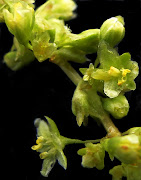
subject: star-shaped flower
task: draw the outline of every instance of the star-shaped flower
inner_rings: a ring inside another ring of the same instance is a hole
[[[39,119],[35,120],[35,125],[37,128],[37,138],[36,143],[37,145],[32,146],[32,149],[38,151],[36,152],[40,152],[40,158],[43,159],[44,159],[42,167],[41,174],[46,177],[47,177],[49,173],[53,167],[57,160],[58,160],[59,164],[65,169],[67,168],[67,161],[66,157],[63,152],[64,146],[65,148],[65,144],[63,141],[64,138],[61,136],[56,125],[53,120],[49,119],[51,118],[46,117],[48,123],[47,123],[43,120]]]
[[[99,46],[98,51],[98,59],[100,63],[100,64],[99,68],[93,68],[93,70],[90,66],[89,69],[85,70],[85,72],[81,70],[81,71],[84,75],[84,81],[85,79],[89,82],[92,78],[98,80],[103,81],[104,83],[104,92],[108,97],[112,98],[116,97],[122,92],[123,92],[131,90],[135,90],[136,86],[134,80],[137,76],[139,71],[138,64],[134,61],[131,60],[131,56],[129,53],[125,53],[121,55],[118,54],[116,49],[115,48],[111,48],[105,41],[102,41]],[[87,75],[87,79],[85,78]]]

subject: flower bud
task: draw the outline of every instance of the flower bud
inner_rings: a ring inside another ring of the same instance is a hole
[[[101,119],[107,118],[107,114],[103,108],[101,100],[99,96],[96,91],[95,84],[94,86],[91,86],[89,83],[82,80],[83,81],[80,81],[74,93],[72,101],[72,111],[75,116],[76,114],[76,119],[79,126],[84,122],[85,124],[87,116],[91,116],[92,118]],[[96,85],[98,86],[101,84],[97,83]]]
[[[105,148],[105,150],[109,153],[110,157],[115,157],[122,162],[126,164],[133,164],[138,162],[139,160],[140,162],[141,157],[140,150],[141,152],[140,138],[134,134],[130,134],[132,135],[128,135],[121,137],[114,137],[108,140],[107,140]]]
[[[129,104],[125,96],[124,95],[120,95],[115,98],[103,98],[103,105],[104,109],[110,113],[115,119],[120,119],[127,115],[129,110]]]
[[[125,34],[124,21],[124,20],[121,16],[117,16],[106,20],[103,24],[100,29],[100,36],[101,40],[104,40],[110,44],[110,46],[114,47],[115,46],[120,43],[120,42],[123,38]]]
[[[13,3],[11,3],[10,8],[10,10],[5,9],[4,12],[4,14],[5,22],[10,32],[16,37],[19,42],[20,43],[26,46],[29,46],[29,41],[30,37],[34,22],[34,9],[26,3],[22,1],[21,2]]]
[[[18,42],[16,38],[14,38],[14,43],[11,49],[11,51],[6,54],[5,53],[4,60],[4,61],[9,68],[14,71],[16,71],[31,63],[35,58],[34,54],[33,53],[33,52],[28,49],[23,45]]]
[[[87,145],[86,143],[86,148],[80,149],[78,152],[78,154],[82,156],[82,166],[87,168],[91,168],[95,167],[100,170],[102,170],[104,167],[104,162],[105,152],[101,144],[96,144],[88,143]]]
[[[4,22],[3,10],[7,8],[7,6],[3,0],[0,0],[0,23],[3,22]]]
[[[124,133],[122,134],[134,134],[138,136],[141,136],[141,127],[135,127],[131,128]]]
[[[79,34],[69,34],[71,35],[67,38],[66,39],[62,44],[63,46],[66,45],[72,46],[86,53],[87,54],[89,54],[97,52],[100,36],[100,30],[98,29],[91,29],[84,31]]]
[[[73,15],[73,10],[77,9],[76,8],[76,5],[74,1],[72,0],[49,0],[46,2],[41,6],[37,9],[36,14],[37,16],[47,19],[53,18],[57,19],[61,19],[68,20],[74,17],[75,15],[74,13]]]

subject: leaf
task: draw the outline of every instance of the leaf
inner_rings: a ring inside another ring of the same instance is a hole
[[[42,166],[42,170],[40,171],[41,173],[44,177],[48,177],[49,174],[53,167],[54,167],[56,160],[55,156],[50,156],[45,159],[44,160]]]
[[[61,149],[58,153],[57,158],[59,164],[66,170],[67,168],[67,160],[66,156],[65,156],[63,151]]]
[[[54,121],[50,118],[46,116],[45,117],[47,120],[49,125],[50,131],[58,136],[60,136],[59,130],[58,129]]]

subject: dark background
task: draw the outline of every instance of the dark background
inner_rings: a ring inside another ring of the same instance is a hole
[[[36,136],[36,130],[34,126],[34,119],[39,117],[42,118],[46,115],[53,119],[56,123],[62,135],[73,138],[86,139],[93,139],[102,138],[106,133],[102,126],[100,128],[91,118],[87,127],[78,127],[74,116],[71,111],[71,100],[75,87],[71,81],[67,77],[57,66],[46,61],[42,63],[35,61],[27,67],[17,72],[13,72],[2,62],[4,54],[9,51],[12,43],[12,37],[4,24],[0,24],[0,149],[1,177],[18,179],[31,180],[46,180],[40,174],[42,162],[39,158],[39,154],[31,150],[31,146],[35,144]],[[79,33],[85,29],[100,28],[101,24],[108,18],[113,16],[122,15],[125,19],[126,36],[119,46],[119,53],[130,52],[132,56],[132,59],[138,62],[140,67],[140,45],[141,41],[140,34],[141,30],[140,1],[116,0],[88,0],[77,0],[78,7],[76,11],[78,15],[77,18],[67,22],[73,33]],[[105,168],[99,172],[97,169],[86,169],[81,167],[81,158],[76,152],[84,145],[69,145],[64,151],[68,161],[68,167],[66,171],[56,163],[48,178],[49,179],[56,179],[61,178],[65,179],[70,178],[91,178],[95,179],[104,178],[112,179],[108,172],[113,166],[120,163],[115,159],[112,163],[106,153],[105,159]],[[131,127],[137,126],[141,126],[141,120],[140,116],[141,108],[141,75],[136,78],[137,88],[134,92],[125,93],[130,103],[130,111],[127,117],[126,117],[121,120],[112,120],[122,132]],[[81,65],[76,64],[72,64],[77,70],[81,67],[88,67],[89,62]],[[37,6],[45,1],[37,0],[36,2]],[[95,55],[88,56],[94,61]]]

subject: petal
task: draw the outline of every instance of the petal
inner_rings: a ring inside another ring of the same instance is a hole
[[[48,158],[44,159],[42,166],[42,170],[40,171],[41,173],[44,177],[48,177],[49,174],[53,167],[54,167],[56,160],[55,156],[49,156]]]
[[[35,119],[34,123],[37,128],[37,136],[43,136],[44,138],[48,138],[52,135],[50,135],[50,131],[48,126],[46,122],[45,121],[40,119],[40,118],[36,119]]]
[[[61,149],[58,153],[57,158],[59,164],[66,170],[67,168],[67,159],[63,151]]]
[[[50,131],[57,135],[57,136],[61,136],[60,135],[59,131],[54,121],[50,118],[46,116],[45,117],[47,120],[49,125]]]
[[[115,48],[111,48],[105,41],[102,41],[99,46],[98,51],[98,57],[102,66],[104,69],[108,69],[112,66],[118,68],[119,64],[120,64],[119,59],[119,55],[116,49]]]
[[[104,82],[104,92],[108,97],[113,98],[117,97],[121,91],[121,86],[120,88],[117,84],[117,81],[114,79],[107,81]]]

